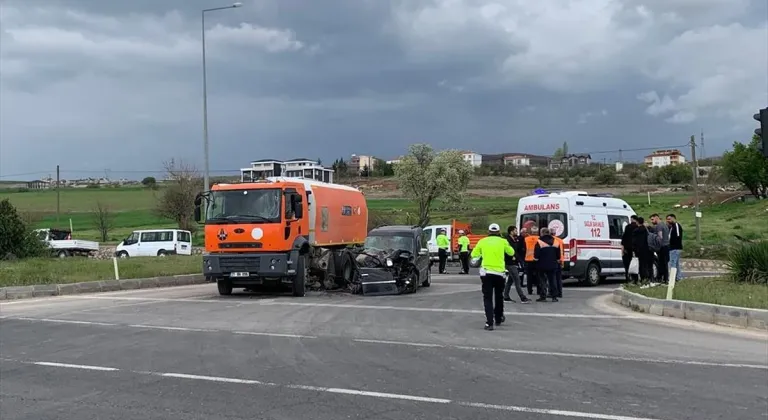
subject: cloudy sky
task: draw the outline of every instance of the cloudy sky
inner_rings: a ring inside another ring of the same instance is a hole
[[[484,153],[519,152],[550,154],[565,140],[575,153],[685,144],[689,136],[704,131],[707,155],[723,152],[734,140],[748,141],[756,124],[751,115],[768,104],[768,1],[757,0],[244,0],[241,8],[206,13],[211,169],[214,175],[235,171],[254,159],[303,157],[330,160],[355,153],[391,158],[400,154],[413,142],[427,142],[438,148],[462,148]],[[161,170],[163,160],[178,158],[202,167],[202,110],[201,9],[230,4],[219,0],[4,0],[0,5],[0,179],[35,178],[51,173],[59,163],[64,177],[103,175],[108,168],[112,177]],[[616,153],[593,154],[594,159],[616,160]],[[625,158],[641,158],[643,152],[625,154]]]

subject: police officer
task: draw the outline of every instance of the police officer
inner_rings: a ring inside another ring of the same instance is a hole
[[[480,276],[481,276],[484,307],[486,318],[485,330],[494,330],[494,325],[499,325],[505,321],[503,293],[505,285],[505,255],[514,256],[515,252],[506,239],[502,238],[500,232],[500,226],[493,222],[488,229],[488,236],[479,241],[470,254],[474,262],[481,260]]]
[[[462,269],[460,274],[469,274],[469,258],[470,260],[469,251],[470,241],[466,234],[464,230],[459,230],[458,232],[460,236],[457,241],[459,249],[459,257],[461,264]]]
[[[436,239],[438,249],[439,267],[439,274],[445,274],[446,263],[450,248],[450,241],[447,236],[445,229],[440,229]]]

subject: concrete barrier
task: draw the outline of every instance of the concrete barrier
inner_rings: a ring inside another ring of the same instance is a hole
[[[0,300],[10,300],[49,296],[57,296],[104,292],[110,291],[131,290],[199,284],[205,283],[205,277],[199,274],[191,274],[138,279],[110,280],[74,283],[40,285],[5,287],[0,289]]]
[[[768,310],[754,309],[687,301],[655,299],[622,289],[614,290],[612,298],[614,302],[638,312],[646,313],[654,315],[670,317],[732,327],[768,331]]]

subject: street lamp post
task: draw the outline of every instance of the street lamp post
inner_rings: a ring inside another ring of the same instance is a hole
[[[205,13],[215,11],[236,8],[242,6],[242,3],[237,2],[228,6],[206,9],[202,10],[201,14],[202,50],[203,84],[203,131],[204,153],[204,187],[203,191],[207,191],[210,187],[209,172],[209,149],[208,128],[207,83],[206,58],[205,25]]]

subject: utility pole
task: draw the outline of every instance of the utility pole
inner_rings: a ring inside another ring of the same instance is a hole
[[[706,159],[705,145],[704,142],[704,133],[702,128],[700,136],[701,152],[701,157],[702,159]]]
[[[56,211],[57,217],[57,226],[60,221],[60,167],[58,164],[56,167],[56,182],[57,204],[57,213]]]
[[[700,198],[699,200],[698,181],[698,162],[696,158],[696,146],[695,135],[691,135],[690,142],[693,173],[693,183],[695,202],[695,215],[696,237],[696,241],[701,241],[701,237],[700,220],[702,216],[699,206]]]

